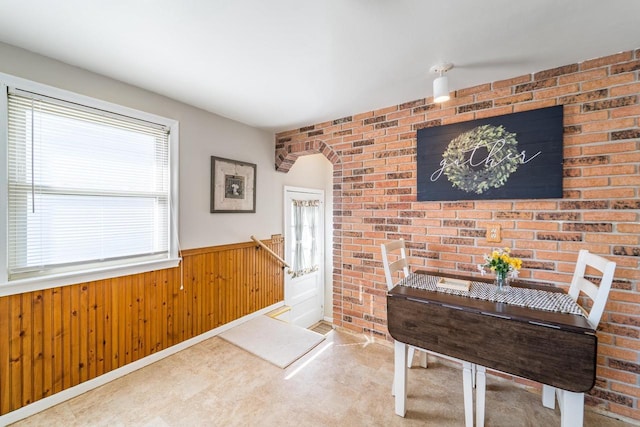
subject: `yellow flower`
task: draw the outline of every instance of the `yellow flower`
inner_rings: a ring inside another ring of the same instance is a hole
[[[510,249],[507,247],[501,249],[493,250],[490,255],[484,255],[485,264],[477,266],[482,272],[484,268],[489,268],[492,272],[508,273],[512,273],[512,275],[517,275],[517,271],[522,267],[522,263],[521,259],[510,256]]]

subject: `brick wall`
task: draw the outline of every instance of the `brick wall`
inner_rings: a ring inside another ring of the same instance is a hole
[[[579,249],[585,248],[618,262],[615,280],[598,333],[598,380],[586,402],[597,409],[640,421],[640,269],[640,109],[640,49],[455,91],[455,97],[445,104],[434,104],[430,97],[276,134],[276,168],[286,173],[298,156],[321,152],[334,164],[334,247],[333,306],[335,325],[390,340],[386,328],[386,288],[379,247],[381,242],[402,237],[408,241],[412,266],[455,272],[474,272],[483,255],[495,246],[484,239],[488,221],[502,225],[502,246],[508,246],[524,261],[521,278],[568,286]],[[418,129],[539,108],[564,104],[564,197],[560,199],[438,202],[416,202],[416,133]]]

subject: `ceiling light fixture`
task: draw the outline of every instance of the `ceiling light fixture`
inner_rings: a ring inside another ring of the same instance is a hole
[[[433,83],[433,99],[435,103],[440,103],[448,101],[450,99],[448,83],[448,77],[444,74],[455,66],[451,63],[443,63],[431,67],[430,71],[439,74],[439,77],[436,78]]]

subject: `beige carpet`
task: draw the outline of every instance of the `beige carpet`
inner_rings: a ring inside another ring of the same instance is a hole
[[[283,369],[311,350],[326,338],[321,334],[262,315],[230,329],[219,335],[223,339]]]

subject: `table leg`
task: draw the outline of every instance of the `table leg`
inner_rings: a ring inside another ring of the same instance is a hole
[[[561,427],[583,427],[584,405],[584,394],[572,392],[563,389],[560,395],[563,403],[560,405],[561,411]]]
[[[406,397],[407,357],[407,345],[395,340],[394,353],[394,377],[393,386],[395,398],[395,413],[403,418],[406,413]]]
[[[484,427],[485,415],[485,407],[486,385],[486,367],[478,365],[473,365],[477,367],[476,368],[476,427]]]
[[[472,369],[472,364],[469,362],[463,361],[463,390],[464,400],[465,422],[465,427],[473,427],[473,392]]]
[[[556,391],[554,387],[547,385],[543,384],[542,389],[542,402],[544,407],[551,409],[555,409]]]

